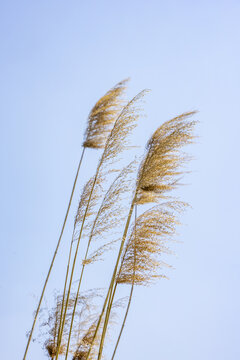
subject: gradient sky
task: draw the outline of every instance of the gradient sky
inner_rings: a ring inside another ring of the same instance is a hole
[[[120,1],[2,0],[0,4],[0,33],[1,53],[0,62],[1,176],[1,245],[0,279],[1,359],[21,360],[26,342],[25,332],[31,327],[32,317],[59,233],[79,157],[88,112],[100,96],[118,81],[130,76],[129,98],[145,87],[153,90],[147,97],[145,106],[147,117],[140,122],[137,141],[144,145],[151,132],[164,121],[185,111],[198,110],[197,144],[188,148],[195,159],[191,164],[192,173],[185,177],[186,186],[179,189],[179,195],[193,206],[183,218],[185,226],[179,229],[181,243],[177,245],[177,256],[167,260],[176,268],[170,274],[170,281],[162,280],[150,288],[137,289],[116,359],[203,360],[235,360],[240,358],[239,335],[240,314],[239,265],[240,250],[239,237],[239,187],[240,121],[239,117],[240,51],[240,1],[198,1],[124,0]],[[88,159],[83,165],[84,180],[91,174],[97,159],[96,152],[90,151]],[[45,358],[40,345],[36,343],[31,346],[31,359],[38,360]],[[61,285],[63,271],[60,264],[51,287]],[[83,184],[79,182],[77,198]]]

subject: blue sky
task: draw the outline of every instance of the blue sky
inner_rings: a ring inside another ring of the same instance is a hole
[[[201,360],[234,360],[239,358],[239,305],[240,301],[239,280],[239,164],[239,75],[240,1],[124,1],[17,1],[7,0],[0,3],[0,39],[1,53],[0,62],[1,176],[1,275],[0,290],[2,358],[14,360],[22,357],[26,341],[25,334],[31,325],[32,316],[57,239],[78,161],[88,112],[100,96],[118,81],[130,76],[129,98],[145,87],[153,90],[147,97],[145,106],[147,118],[142,120],[135,140],[143,146],[154,129],[164,121],[185,111],[198,110],[197,144],[188,149],[196,159],[191,163],[192,173],[185,178],[186,185],[179,190],[179,195],[193,206],[183,218],[184,226],[179,229],[181,243],[177,245],[177,256],[168,260],[176,268],[171,272],[169,281],[162,280],[150,288],[137,289],[126,327],[116,359],[128,359]],[[83,174],[78,187],[78,198],[82,182],[92,173],[99,154],[91,150],[83,167]],[[60,286],[63,270],[59,261],[50,289]],[[32,345],[30,358],[44,359],[42,347],[36,343]],[[69,221],[65,242],[72,225]],[[64,245],[59,257],[66,252]]]

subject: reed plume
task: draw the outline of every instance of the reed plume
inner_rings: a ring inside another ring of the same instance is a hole
[[[167,197],[168,197],[167,193],[175,188],[178,184],[178,178],[183,174],[182,165],[189,160],[189,157],[179,151],[182,147],[193,142],[194,138],[193,131],[196,122],[189,119],[197,112],[192,112],[184,113],[162,124],[154,133],[147,144],[147,152],[139,171],[138,178],[136,204],[144,204],[158,201]]]
[[[32,326],[28,336],[28,339],[23,358],[25,360],[33,333],[36,322],[40,309],[47,284],[53,267],[58,250],[60,245],[72,202],[79,173],[84,155],[85,148],[96,148],[96,149],[104,147],[107,137],[111,130],[118,113],[121,109],[122,105],[121,97],[126,89],[128,79],[122,81],[116,85],[103,96],[95,105],[89,115],[87,128],[85,134],[85,139],[83,143],[83,148],[74,181],[68,205],[58,241],[51,262],[43,287],[35,314]]]
[[[172,252],[168,246],[168,244],[172,239],[176,232],[176,225],[180,224],[174,212],[167,209],[168,204],[165,206],[156,206],[146,211],[137,218],[133,227],[126,245],[119,272],[116,281],[119,284],[131,284],[134,282],[135,285],[147,285],[157,278],[166,277],[164,274],[159,274],[158,271],[164,267],[169,267],[169,265],[158,259],[164,254],[171,254]],[[187,206],[185,203],[175,202],[175,209],[183,210]]]
[[[60,295],[56,297],[56,304],[54,308],[50,311],[47,322],[43,323],[41,326],[48,327],[48,337],[44,344],[46,350],[50,358],[53,359],[55,358],[57,352],[58,342],[58,332],[60,324],[61,318],[61,311],[63,299],[64,298]],[[59,349],[59,354],[63,355],[64,354],[65,354],[66,349],[67,337],[66,339],[67,331],[67,326],[69,323],[69,316],[73,303],[72,298],[69,302],[64,331],[63,332],[63,336],[60,348]]]
[[[112,129],[118,113],[121,111],[123,104],[122,96],[126,89],[126,85],[129,80],[129,78],[120,82],[107,92],[95,105],[91,111],[88,117],[88,125],[86,129],[84,139],[83,146],[93,148],[104,148],[107,138]]]
[[[113,182],[106,193],[99,208],[93,223],[89,238],[87,250],[85,258],[85,262],[89,264],[98,260],[103,255],[105,251],[109,250],[111,246],[116,240],[111,241],[106,243],[105,238],[109,233],[113,234],[113,230],[120,227],[125,217],[125,211],[126,207],[123,204],[123,200],[126,200],[126,196],[132,191],[133,180],[132,175],[136,168],[136,161],[132,161],[129,165],[124,168],[123,169]],[[103,244],[88,257],[87,257],[90,244],[93,240]]]
[[[91,228],[92,219],[96,213],[95,208],[101,196],[103,190],[102,185],[103,179],[99,176],[96,180],[93,176],[87,181],[83,188],[81,196],[79,201],[74,223],[73,236],[74,240],[77,240],[79,235],[79,227],[80,229],[84,218],[84,231],[83,233],[86,237]],[[93,184],[95,180],[94,189]],[[91,198],[90,196],[91,193]]]
[[[83,333],[88,329],[89,323],[92,319],[95,308],[94,302],[97,297],[102,297],[101,292],[97,289],[92,289],[78,295],[77,304],[75,327],[73,334],[73,342],[69,351],[70,353],[74,353],[79,343],[79,339],[81,338]],[[60,325],[61,319],[61,312],[63,300],[64,299],[62,295],[58,295],[55,299],[56,304],[53,309],[49,311],[47,321],[42,322],[41,327],[43,328],[47,328],[47,333],[46,331],[47,338],[45,342],[44,341],[44,346],[50,358],[54,359],[57,353],[58,345],[58,333]],[[72,311],[75,301],[76,295],[72,293],[69,299],[68,305],[61,344],[58,351],[60,355],[65,355],[67,347],[68,330],[72,315]]]
[[[99,314],[90,324],[82,336],[79,340],[78,345],[74,354],[72,360],[84,360],[88,359],[92,360],[96,359],[97,354],[101,337],[101,333],[103,325],[103,319],[100,320]],[[117,315],[116,309],[121,308],[125,305],[126,298],[122,298],[115,302],[114,302],[112,307],[114,311],[111,313],[110,324],[113,325],[115,324],[115,319]],[[98,324],[99,320],[101,322],[99,327]],[[111,337],[109,333],[107,337]],[[94,334],[97,330],[97,335]],[[89,355],[89,351],[92,353]]]
[[[96,327],[98,321],[98,317],[96,320],[94,320],[80,340],[78,344],[77,348],[74,353],[72,360],[86,360],[88,352],[90,348],[90,347],[94,349],[90,358],[88,359],[93,360],[97,350],[97,346],[99,341],[99,336],[94,338]]]

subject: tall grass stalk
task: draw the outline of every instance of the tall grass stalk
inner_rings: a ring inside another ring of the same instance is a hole
[[[116,206],[116,203],[119,199],[122,193],[128,191],[129,186],[128,181],[127,175],[133,171],[135,163],[135,160],[126,167],[120,173],[113,182],[104,197],[96,215],[92,226],[83,262],[75,300],[69,332],[68,340],[65,358],[66,360],[68,355],[71,337],[72,330],[76,308],[79,294],[84,271],[86,265],[89,251],[90,245],[94,236],[95,231],[99,232],[97,228],[100,221],[102,226],[101,218],[104,216],[105,218],[109,213],[111,219],[115,216],[113,207]],[[117,211],[118,219],[114,221],[112,219],[110,224],[107,219],[105,226],[104,224],[102,231],[100,229],[100,235],[98,233],[98,237],[101,236],[106,226],[108,231],[115,225],[120,221],[119,217],[121,213],[118,206]],[[96,251],[94,257],[98,256],[98,251]],[[106,245],[109,245],[115,241],[112,241]],[[91,258],[87,261],[89,262],[91,263]]]
[[[44,295],[47,284],[53,267],[58,250],[60,245],[65,227],[69,213],[77,181],[82,162],[85,151],[85,147],[83,147],[82,153],[80,159],[76,174],[73,185],[67,209],[65,216],[60,234],[54,254],[47,274],[39,301],[35,314],[32,326],[28,339],[23,359],[24,360],[26,359],[27,354],[31,340],[36,322],[40,309]]]
[[[113,353],[111,360],[113,360],[115,356],[124,328],[128,314],[132,299],[133,291],[134,287],[135,275],[135,266],[136,256],[134,256],[133,278],[132,281],[131,288],[129,296],[128,302],[125,313],[124,317],[119,334],[117,340]],[[135,205],[135,240],[136,238],[136,230],[137,212],[137,205]],[[111,307],[114,297],[114,296],[116,289],[118,283],[115,283],[115,286],[111,302]],[[120,273],[121,271],[121,266],[119,272]]]
[[[100,343],[98,356],[98,360],[100,360],[102,356],[103,347],[108,323],[112,304],[112,300],[113,288],[117,273],[118,268],[125,242],[127,234],[131,219],[134,208],[134,206],[136,198],[136,194],[135,192],[134,198],[131,205],[127,219],[121,243],[119,250],[118,255],[113,273],[111,281],[108,292],[108,303],[102,334]]]
[[[83,219],[82,224],[79,235],[76,248],[70,277],[69,284],[64,312],[62,320],[62,324],[60,328],[59,335],[59,341],[56,356],[56,360],[58,359],[59,351],[61,343],[62,333],[63,335],[63,330],[65,322],[68,305],[71,289],[74,271],[80,243],[82,233],[89,205],[94,188],[97,178],[98,172],[98,170],[95,176],[90,194],[89,200],[87,205],[85,213]]]
[[[130,223],[131,218],[134,206],[134,203],[136,195],[135,193],[134,199],[131,205],[128,215],[124,231],[119,250],[117,259],[115,265],[111,280],[105,300],[103,306],[99,319],[95,332],[93,340],[94,339],[96,338],[100,323],[101,323],[108,301],[111,299],[112,291],[118,267],[121,257],[122,252]],[[105,318],[105,320],[102,333],[101,342],[100,340],[99,355],[97,356],[101,356],[102,351],[103,343],[105,336],[106,327],[109,317],[109,306],[107,309],[108,319]],[[86,360],[88,360],[91,352],[91,347],[90,347]]]
[[[88,125],[85,134],[82,153],[77,170],[69,202],[64,220],[58,241],[47,275],[39,301],[35,314],[31,330],[29,334],[23,360],[25,360],[29,347],[36,322],[38,316],[45,291],[56,257],[62,238],[72,201],[78,177],[84,154],[86,147],[98,149],[104,147],[106,140],[114,122],[117,114],[122,105],[122,102],[120,98],[126,89],[126,85],[129,80],[129,78],[120,82],[107,92],[104,96],[100,98],[91,111],[88,117]]]
[[[63,330],[65,321],[67,308],[70,295],[73,277],[74,272],[81,238],[86,217],[93,192],[96,183],[101,169],[109,160],[113,161],[113,159],[117,156],[119,152],[123,151],[126,147],[126,137],[129,133],[136,125],[136,119],[140,116],[135,113],[135,103],[141,99],[146,92],[146,89],[135,96],[124,108],[116,120],[113,128],[110,134],[107,139],[104,151],[99,162],[93,182],[85,212],[82,221],[82,223],[77,242],[77,244],[73,261],[68,290],[64,313],[62,322],[62,326],[60,330],[59,343],[57,352],[56,356],[56,360],[58,359],[59,352]]]

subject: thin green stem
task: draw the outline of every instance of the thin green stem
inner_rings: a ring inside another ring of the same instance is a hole
[[[23,358],[23,360],[27,359],[26,358],[29,347],[33,333],[36,322],[40,309],[43,298],[47,284],[52,270],[57,253],[60,245],[67,220],[72,201],[73,196],[75,189],[79,173],[83,158],[85,150],[85,148],[83,148],[79,163],[77,170],[70,197],[67,209],[62,227],[59,238],[57,244],[47,275],[39,301],[35,314],[32,326],[28,339],[25,351]]]

